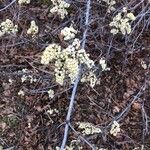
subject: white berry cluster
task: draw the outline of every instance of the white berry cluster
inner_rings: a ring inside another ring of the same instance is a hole
[[[46,47],[41,57],[41,64],[47,65],[50,63],[54,63],[55,67],[54,71],[55,75],[56,82],[60,84],[61,85],[63,85],[64,81],[68,79],[69,78],[72,84],[73,84],[79,72],[79,66],[82,65],[84,69],[83,68],[84,72],[81,78],[81,82],[89,82],[91,87],[94,87],[96,83],[97,79],[95,73],[94,74],[94,69],[95,65],[93,60],[90,59],[89,54],[86,53],[85,49],[81,49],[80,42],[81,41],[77,38],[75,38],[75,36],[77,33],[77,31],[73,28],[72,24],[70,27],[66,27],[63,29],[62,29],[60,34],[61,34],[68,43],[68,47],[64,48],[63,48],[59,45],[55,43],[53,43]],[[101,68],[102,66],[102,71],[107,70],[106,65],[106,63],[104,59],[101,59],[100,62]]]
[[[68,14],[67,9],[68,8],[70,7],[70,4],[66,2],[64,1],[66,0],[51,0],[53,4],[53,8],[50,9],[50,12],[54,14],[54,13],[58,13],[56,14],[60,15],[61,19],[64,19],[67,14]]]
[[[18,31],[18,27],[19,26],[15,25],[14,24],[10,19],[6,19],[5,21],[0,24],[0,37],[6,34],[16,34]]]
[[[117,136],[117,135],[120,131],[121,130],[120,127],[119,123],[116,121],[114,121],[111,127],[110,134],[114,135],[112,136]]]
[[[32,21],[31,22],[29,29],[27,30],[27,34],[34,36],[35,35],[38,33],[39,29],[34,20]]]
[[[26,81],[30,81],[30,83],[38,82],[37,81],[37,79],[31,75],[26,75],[26,74],[21,77],[21,82],[24,83]],[[25,73],[29,73],[29,70],[25,68],[26,69],[22,69],[22,72]]]
[[[72,25],[69,27],[65,27],[65,28],[61,30],[61,34],[64,38],[64,40],[67,40],[65,41],[70,40],[75,38],[75,34],[77,34],[77,30],[75,30],[72,26]]]
[[[51,116],[56,116],[57,113],[58,115],[59,111],[57,109],[53,109],[49,108],[51,109],[47,110],[47,113]]]
[[[102,71],[106,71],[111,69],[107,67],[107,64],[105,58],[101,58],[99,61],[100,66],[101,64]]]
[[[30,0],[18,0],[18,4],[20,5],[25,4],[29,4],[30,2]]]
[[[53,98],[54,96],[54,92],[51,88],[48,92],[49,98]]]
[[[107,12],[110,13],[115,10],[116,10],[114,6],[116,3],[116,1],[114,0],[101,0],[104,1],[108,6]]]
[[[25,94],[23,90],[20,90],[18,93],[18,95],[23,97]]]
[[[67,144],[63,150],[75,150],[75,149],[79,150],[83,150],[83,148],[80,144],[80,140],[72,140],[68,146]],[[60,147],[56,146],[56,150],[60,150]]]
[[[53,59],[57,59],[57,57],[61,52],[61,46],[57,45],[59,44],[52,43],[54,44],[51,44],[45,48],[45,49],[41,57],[41,63],[45,65],[49,64]]]
[[[54,63],[55,67],[54,71],[55,75],[56,82],[60,84],[61,85],[63,85],[64,81],[68,79],[69,78],[72,84],[73,83],[74,83],[79,71],[79,66],[82,65],[84,69],[83,68],[84,72],[81,78],[81,82],[89,82],[91,87],[93,88],[95,86],[97,79],[97,78],[94,72],[94,67],[95,65],[93,60],[91,60],[89,56],[84,49],[81,49],[80,42],[81,41],[77,38],[75,38],[76,30],[71,26],[69,27],[67,27],[62,30],[61,29],[61,34],[65,35],[64,36],[64,40],[66,40],[70,43],[67,48],[63,48],[59,45],[54,43],[46,47],[41,57],[41,64],[47,65],[50,63]],[[104,59],[101,59],[100,62],[101,68],[102,66],[102,71],[107,70],[106,63]],[[70,34],[72,34],[70,37],[69,33]],[[68,29],[68,34],[67,33],[67,32]]]
[[[93,88],[96,84],[97,78],[95,74],[91,71],[84,73],[81,79],[81,82],[89,82],[91,87]]]
[[[51,62],[55,62],[55,74],[56,82],[57,82],[61,85],[63,85],[64,81],[67,77],[69,77],[71,81],[72,84],[76,78],[79,71],[79,64],[84,64],[86,68],[90,69],[93,67],[94,63],[89,57],[89,55],[82,49],[80,49],[80,43],[79,39],[74,39],[72,44],[68,46],[68,47],[64,49],[60,46],[57,44],[50,44],[44,51],[42,56],[41,57],[41,63],[46,65],[50,63]]]
[[[21,82],[23,83],[28,80],[30,81],[30,83],[36,82],[38,80],[31,75],[23,75],[21,78]]]
[[[96,127],[92,124],[88,122],[78,122],[77,124],[80,126],[77,128],[83,129],[82,133],[86,135],[94,134],[99,133],[101,133],[102,132],[100,128]]]
[[[124,35],[126,34],[130,34],[131,32],[131,26],[130,22],[135,20],[136,18],[133,13],[129,12],[131,13],[127,13],[127,8],[123,8],[122,12],[118,13],[113,19],[113,20],[109,25],[111,28],[112,26],[111,33],[115,35],[116,34],[119,32],[120,32]]]
[[[87,59],[83,61],[86,61],[87,65],[90,69],[90,70],[85,72],[82,77],[81,80],[81,82],[89,82],[91,87],[93,88],[97,83],[97,78],[93,70],[92,69],[93,65],[94,67],[94,62],[93,61],[89,59],[89,57],[87,57]],[[101,71],[106,71],[111,69],[107,67],[106,60],[103,58],[101,58],[99,62],[99,63],[101,67]],[[89,60],[87,61],[88,58]]]
[[[65,62],[65,66],[64,66],[68,71],[67,72],[69,73],[67,73],[69,77],[70,78],[72,83],[73,83],[76,78],[79,71],[79,64],[76,58],[70,58],[68,57]]]
[[[41,58],[41,63],[44,64],[49,64],[51,62],[55,62],[55,74],[56,82],[57,82],[61,85],[63,85],[63,83],[66,77],[68,76],[71,79],[72,83],[75,79],[77,75],[78,71],[78,61],[75,56],[75,51],[71,48],[73,47],[69,46],[65,49],[61,48],[62,47],[56,44],[50,44],[45,50]]]
[[[79,49],[81,50],[78,50],[77,56],[79,60],[80,64],[82,64],[87,65],[85,66],[89,69],[93,69],[91,68],[94,67],[94,61],[89,58],[89,53],[88,55],[84,49]]]

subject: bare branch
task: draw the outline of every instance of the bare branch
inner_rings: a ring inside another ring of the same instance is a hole
[[[75,99],[75,96],[77,88],[80,78],[81,74],[82,67],[80,64],[79,71],[78,75],[75,81],[72,93],[70,102],[68,111],[66,119],[66,123],[65,128],[64,135],[62,143],[61,148],[60,150],[64,150],[64,149],[66,145],[68,134],[70,119],[72,112]],[[86,48],[85,47],[86,40],[88,28],[89,20],[90,10],[91,4],[91,0],[87,0],[87,5],[85,17],[85,26],[86,28],[83,34],[82,43],[82,49]]]
[[[5,10],[17,1],[15,0],[14,0],[6,6],[4,8],[0,9],[0,12]]]

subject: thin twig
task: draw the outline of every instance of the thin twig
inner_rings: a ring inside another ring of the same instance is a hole
[[[121,111],[123,112],[114,119],[117,120],[119,122],[120,121],[126,116],[130,109],[132,105],[136,100],[137,102],[137,99],[141,96],[143,91],[145,90],[146,86],[146,81],[145,81],[143,86],[141,88],[137,94],[131,102],[124,110],[125,111]]]
[[[5,7],[1,9],[0,8],[0,12],[5,10],[9,7],[14,3],[17,1],[15,0],[14,0]]]
[[[92,147],[94,146],[90,144],[89,141],[88,141],[82,136],[78,134],[78,133],[70,123],[69,125],[70,127],[78,137],[80,139],[83,141],[88,145],[94,150],[96,148]]]
[[[146,112],[144,108],[144,102],[143,102],[141,111],[142,113],[143,127],[142,141],[144,145],[145,134],[146,135],[148,135],[149,134],[148,129],[148,117]]]
[[[80,64],[79,71],[79,72],[75,81],[71,97],[68,111],[67,113],[66,122],[65,128],[64,135],[62,143],[60,150],[64,150],[64,149],[66,145],[68,135],[70,120],[72,112],[75,99],[75,98],[77,87],[80,79],[82,67]],[[90,9],[91,4],[91,0],[87,0],[87,5],[85,17],[85,26],[86,28],[83,34],[82,44],[81,48],[82,47],[83,50],[85,47],[86,40],[88,28],[89,21]]]
[[[61,150],[64,150],[67,140],[68,135],[69,125],[68,123],[70,122],[70,118],[71,116],[74,103],[75,96],[78,84],[78,83],[80,79],[80,75],[78,75],[74,85],[73,90],[71,97],[70,103],[67,115],[66,120],[65,130],[64,135],[63,141],[61,146]]]
[[[133,99],[123,111],[117,116],[112,119],[112,120],[105,129],[108,129],[113,123],[113,121],[115,121],[119,122],[124,119],[130,110],[131,107],[133,103],[137,101],[140,96],[141,96],[143,91],[145,90],[146,86],[147,86],[146,81],[145,81],[143,86],[141,87],[139,91]]]

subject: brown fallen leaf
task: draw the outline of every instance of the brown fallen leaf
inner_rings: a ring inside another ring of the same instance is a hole
[[[0,122],[0,130],[1,128],[3,132],[4,131],[7,125],[5,122]]]
[[[142,109],[141,108],[141,104],[139,102],[135,102],[134,104],[133,102],[132,108],[137,111],[138,110]]]

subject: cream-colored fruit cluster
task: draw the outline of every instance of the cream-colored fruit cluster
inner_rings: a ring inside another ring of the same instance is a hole
[[[53,4],[53,8],[50,9],[50,12],[54,14],[54,13],[58,13],[56,14],[60,15],[61,19],[64,19],[67,14],[68,16],[67,8],[71,7],[69,6],[71,5],[63,0],[51,0]]]
[[[79,140],[72,140],[68,146],[67,144],[63,150],[75,150],[75,149],[79,150],[83,150],[83,146],[81,146],[80,142],[82,141]],[[57,150],[60,150],[61,148],[57,146],[56,147],[55,149]]]
[[[110,134],[114,135],[112,136],[117,136],[117,134],[121,131],[120,126],[120,124],[116,121],[114,121],[111,127]]]
[[[58,45],[56,44],[50,44],[45,50],[41,58],[41,63],[44,64],[49,64],[51,62],[55,62],[55,74],[56,82],[57,82],[61,85],[63,85],[63,83],[67,75],[71,80],[72,82],[74,81],[77,75],[78,71],[78,60],[73,56],[76,56],[72,53],[74,53],[71,48],[71,45],[69,48],[63,49]]]
[[[68,79],[69,78],[72,84],[73,84],[79,72],[79,66],[82,65],[84,69],[85,72],[83,74],[81,78],[81,82],[89,82],[91,87],[93,88],[95,86],[97,79],[93,69],[95,65],[93,60],[91,58],[90,60],[89,54],[86,53],[85,49],[81,49],[80,41],[77,37],[76,39],[75,36],[77,32],[73,27],[72,24],[70,27],[66,27],[63,29],[62,29],[60,35],[61,33],[64,37],[64,41],[65,40],[69,41],[68,46],[69,47],[63,48],[58,44],[54,43],[53,43],[46,47],[42,54],[41,59],[41,64],[47,65],[50,63],[54,63],[55,67],[54,71],[56,82],[60,84],[61,85],[63,85],[64,81]],[[106,65],[106,63],[104,59],[101,59],[100,62],[101,68],[102,66],[102,71],[107,70]]]
[[[48,90],[48,92],[49,98],[53,98],[54,96],[54,91],[52,89]]]
[[[86,73],[82,76],[81,81],[81,82],[85,83],[83,82],[89,82],[91,87],[93,88],[96,84],[97,78],[95,74],[91,71],[90,71]]]
[[[30,0],[18,0],[18,4],[20,5],[25,4],[29,4],[30,2]]]
[[[114,6],[116,3],[116,1],[114,0],[101,0],[107,3],[108,7],[107,12],[110,13],[111,13],[111,12],[116,10]]]
[[[6,34],[16,34],[18,31],[18,27],[19,26],[15,25],[14,24],[10,19],[6,19],[5,21],[0,24],[0,37]]]
[[[29,29],[27,30],[27,34],[34,36],[35,35],[38,33],[39,29],[34,20],[32,21],[31,22]]]
[[[21,77],[21,82],[23,83],[27,81],[30,81],[30,83],[33,83],[37,81],[37,80],[34,76],[25,74]],[[25,73],[29,73],[29,70],[25,68],[26,69],[22,69],[22,72]]]
[[[58,56],[61,52],[61,46],[57,45],[59,44],[52,43],[54,44],[51,44],[45,48],[45,49],[41,57],[41,63],[46,65],[50,63],[53,59],[57,59]]]
[[[69,77],[71,81],[72,84],[76,78],[79,71],[79,64],[83,64],[89,69],[93,67],[94,63],[89,57],[89,55],[82,49],[80,49],[80,43],[79,39],[74,39],[73,43],[70,45],[65,49],[61,48],[62,47],[57,44],[50,44],[44,51],[41,57],[41,63],[46,65],[50,63],[50,62],[54,62],[55,64],[55,74],[56,82],[57,82],[61,85],[63,85],[64,81],[67,77]]]
[[[83,129],[82,133],[86,135],[94,134],[99,133],[101,133],[102,132],[100,128],[96,127],[90,123],[88,122],[78,122],[77,124],[80,126],[77,128]]]
[[[65,41],[69,40],[74,39],[76,34],[77,34],[77,30],[76,30],[71,26],[69,27],[65,27],[65,28],[61,30],[61,35],[65,36],[64,37],[64,40],[67,40]]]
[[[119,12],[113,19],[113,20],[109,25],[112,29],[111,28],[111,33],[115,35],[116,34],[120,32],[124,35],[126,34],[130,34],[131,32],[131,24],[130,22],[135,20],[136,18],[133,13],[129,12],[131,13],[127,13],[127,9],[125,8],[123,8],[122,12]]]

